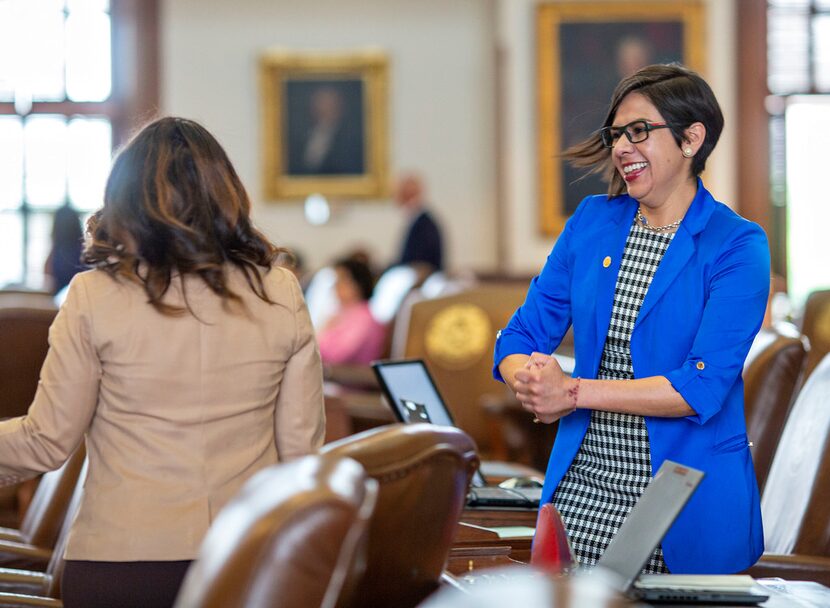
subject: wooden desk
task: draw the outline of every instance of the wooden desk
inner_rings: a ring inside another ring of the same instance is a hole
[[[463,512],[448,563],[447,570],[456,575],[475,570],[500,566],[529,563],[532,539],[528,537],[502,538],[494,531],[485,528],[513,526],[535,527],[537,510],[523,509],[478,509],[468,508]]]

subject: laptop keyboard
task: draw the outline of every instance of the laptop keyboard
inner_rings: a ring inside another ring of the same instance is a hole
[[[532,489],[514,490],[497,487],[475,487],[469,492],[467,503],[470,506],[492,506],[511,507],[534,508],[538,507],[541,494],[541,489]]]

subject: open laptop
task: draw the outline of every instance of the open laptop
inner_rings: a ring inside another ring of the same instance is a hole
[[[597,567],[613,574],[621,590],[631,596],[649,603],[755,605],[769,598],[749,575],[641,575],[641,570],[683,508],[703,477],[701,471],[666,460],[629,514],[597,563]]]
[[[372,366],[385,396],[398,419],[405,423],[425,422],[448,426],[455,426],[452,416],[437,388],[423,360],[412,359],[410,360],[384,361],[373,362]],[[537,509],[541,498],[541,487],[517,488],[506,488],[488,485],[486,480],[480,471],[475,471],[472,481],[472,485],[466,504],[473,507],[503,507]]]

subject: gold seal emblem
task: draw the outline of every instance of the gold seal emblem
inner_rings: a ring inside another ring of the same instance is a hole
[[[483,309],[471,304],[458,304],[447,307],[432,318],[426,329],[425,336],[425,346],[427,354],[437,364],[450,369],[462,369],[470,367],[491,350],[493,335],[490,319]]]

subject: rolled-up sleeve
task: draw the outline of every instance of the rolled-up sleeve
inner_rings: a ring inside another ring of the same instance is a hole
[[[71,283],[66,299],[49,330],[49,350],[43,365],[36,393],[27,415],[0,422],[0,483],[13,483],[59,467],[78,446],[90,424],[97,405],[101,366],[93,342],[90,303],[80,274]]]
[[[311,453],[323,444],[325,429],[325,419],[322,386],[322,367],[318,348],[308,312],[297,281],[292,275],[290,280],[294,303],[295,321],[295,344],[293,353],[287,362],[277,397],[275,419],[275,429],[276,445],[280,460],[287,460]]]
[[[535,351],[548,353],[552,352],[558,345],[571,323],[571,278],[570,263],[572,234],[586,205],[584,200],[566,224],[540,274],[532,280],[524,303],[514,314],[506,327],[498,332],[495,345],[493,375],[496,380],[504,381],[498,367],[503,359],[512,354],[530,354]]]
[[[770,272],[769,248],[763,231],[756,225],[745,222],[728,238],[713,266],[708,293],[700,325],[691,350],[683,364],[664,375],[696,413],[687,419],[703,424],[719,411],[741,372],[745,358],[762,322],[769,292]]]

